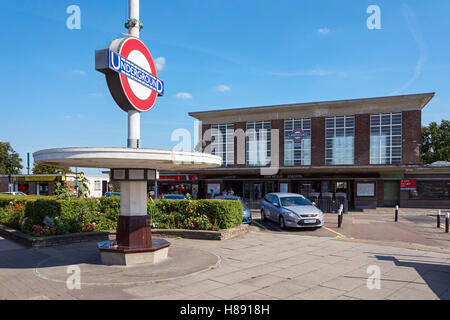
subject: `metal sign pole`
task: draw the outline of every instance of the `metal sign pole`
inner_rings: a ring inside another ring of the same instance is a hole
[[[128,113],[128,135],[127,148],[140,148],[140,112],[131,109]],[[140,36],[140,25],[139,18],[140,20],[139,7],[139,0],[129,0],[129,15],[128,26],[129,34],[134,37],[139,38]]]

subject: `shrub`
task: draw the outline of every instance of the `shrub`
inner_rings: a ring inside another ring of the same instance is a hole
[[[21,202],[12,200],[14,201],[11,201],[5,206],[0,210],[2,210],[2,214],[0,216],[0,223],[7,225],[14,228],[19,229],[25,217],[25,204]]]
[[[242,221],[243,206],[240,201],[224,200],[174,200],[164,199],[162,200],[149,200],[148,207],[148,213],[158,228],[183,228],[201,230],[214,230],[231,228],[240,225]]]
[[[68,200],[59,200],[54,197],[31,196],[23,197],[0,197],[0,223],[19,229],[27,233],[44,235],[107,230],[116,230],[118,218],[120,211],[120,197],[110,197],[97,199],[91,198],[79,198]],[[234,227],[241,224],[243,208],[240,201],[222,200],[171,200],[167,199],[159,200],[148,199],[147,213],[150,215],[153,226],[157,228],[166,228],[205,230],[216,230]]]

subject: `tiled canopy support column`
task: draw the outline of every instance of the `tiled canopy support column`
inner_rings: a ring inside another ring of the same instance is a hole
[[[169,242],[161,239],[152,239],[150,216],[147,213],[147,180],[155,180],[156,170],[136,169],[111,169],[111,180],[120,181],[120,212],[117,229],[117,247],[105,248],[101,248],[102,260],[104,264],[110,264],[129,265],[141,263],[156,262],[166,258],[168,253]]]

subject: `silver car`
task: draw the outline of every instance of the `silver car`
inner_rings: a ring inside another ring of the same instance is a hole
[[[298,228],[314,227],[315,228],[324,226],[324,216],[322,211],[315,206],[307,199],[301,195],[289,193],[270,193],[264,197],[261,203],[261,221],[270,220],[279,223],[281,229],[286,229],[287,227]]]

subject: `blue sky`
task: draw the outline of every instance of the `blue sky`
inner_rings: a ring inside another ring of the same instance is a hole
[[[436,96],[423,111],[423,125],[449,117],[446,113],[450,104],[450,18],[450,1],[397,0],[375,1],[353,0],[280,0],[276,1],[256,0],[173,0],[169,1],[141,0],[141,19],[145,25],[140,36],[160,63],[159,77],[165,81],[165,96],[158,99],[154,108],[141,116],[141,138],[143,148],[171,148],[178,143],[171,140],[171,133],[179,127],[194,131],[194,122],[187,112],[227,108],[369,97],[428,92],[436,92]],[[126,146],[127,132],[127,115],[115,103],[110,95],[103,75],[94,70],[94,50],[107,48],[110,41],[123,36],[128,7],[127,0],[1,0],[0,8],[2,48],[0,55],[2,63],[0,84],[2,99],[0,106],[0,141],[9,141],[26,163],[26,153],[48,148],[76,146],[100,147],[105,146],[119,147]],[[71,4],[81,7],[81,30],[70,30],[66,27],[67,9]],[[368,5],[378,5],[381,10],[381,30],[369,30],[366,25]],[[94,174],[98,170],[86,170]]]

